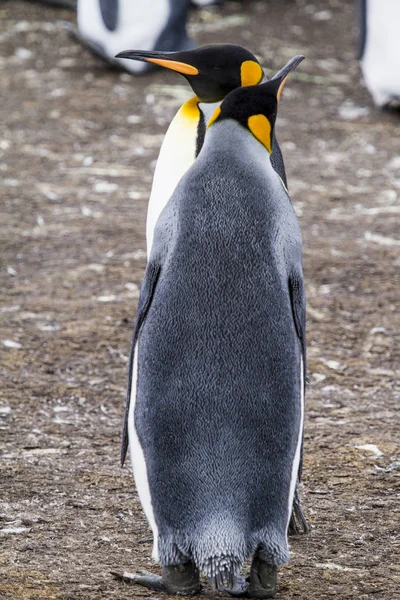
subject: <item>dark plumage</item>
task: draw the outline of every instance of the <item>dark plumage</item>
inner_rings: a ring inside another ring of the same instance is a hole
[[[305,358],[305,304],[301,259],[301,235],[291,202],[270,161],[270,154],[246,127],[242,109],[238,116],[236,97],[248,103],[253,115],[258,111],[270,119],[272,140],[277,86],[272,82],[233,91],[221,105],[220,117],[208,128],[198,159],[181,180],[157,222],[154,242],[142,287],[133,345],[138,366],[131,381],[135,420],[128,427],[137,435],[145,460],[159,559],[164,566],[193,562],[219,589],[232,586],[245,559],[255,553],[266,566],[288,562],[287,536],[301,452]],[[143,481],[137,481],[139,492]]]

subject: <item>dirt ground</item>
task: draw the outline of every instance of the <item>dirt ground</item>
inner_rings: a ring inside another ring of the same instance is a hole
[[[109,571],[151,568],[151,538],[133,484],[130,468],[119,469],[119,449],[129,347],[139,288],[145,264],[145,214],[155,160],[168,122],[190,91],[179,75],[162,71],[136,79],[111,70],[74,43],[60,27],[59,20],[74,20],[73,12],[12,0],[0,5],[0,134],[1,204],[1,349],[0,600],[157,599],[163,596],[115,580]],[[400,587],[399,552],[399,402],[400,392],[399,335],[400,243],[399,239],[400,115],[376,110],[363,86],[357,60],[354,9],[352,0],[272,1],[226,3],[223,7],[191,13],[190,31],[198,43],[237,42],[257,53],[266,67],[278,70],[293,54],[304,53],[307,58],[288,83],[281,104],[277,132],[285,158],[291,194],[303,232],[305,277],[308,297],[308,368],[310,380],[306,400],[304,504],[313,531],[291,541],[292,561],[280,570],[279,599],[323,600],[332,599],[394,599]]]

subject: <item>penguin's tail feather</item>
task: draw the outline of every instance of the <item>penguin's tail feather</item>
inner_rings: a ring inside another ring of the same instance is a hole
[[[235,577],[239,574],[243,561],[232,555],[223,555],[221,556],[215,556],[208,559],[200,568],[206,575],[214,591],[216,590],[220,591],[233,589]]]
[[[232,516],[219,514],[219,515],[204,522],[199,526],[194,537],[191,541],[190,548],[190,555],[199,570],[207,577],[210,584],[214,590],[228,590],[232,589],[246,559],[251,553],[254,547],[247,534]]]

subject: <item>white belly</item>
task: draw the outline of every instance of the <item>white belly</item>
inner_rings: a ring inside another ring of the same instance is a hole
[[[288,508],[288,525],[292,512],[293,502],[297,481],[300,463],[303,434],[304,414],[304,382],[303,359],[301,356],[300,365],[300,390],[301,388],[300,397],[300,422],[296,450],[292,468],[292,472]]]
[[[175,116],[168,129],[161,147],[155,170],[152,188],[148,206],[146,229],[147,255],[149,258],[153,242],[154,229],[160,215],[180,180],[196,159],[197,132],[200,115],[200,111],[204,114],[205,123],[220,103],[201,103],[197,106],[197,99],[192,98],[182,106]]]
[[[144,455],[136,430],[134,420],[134,414],[137,390],[138,360],[138,344],[136,344],[134,351],[134,357],[132,379],[132,383],[130,395],[130,403],[128,421],[129,449],[135,482],[139,497],[142,506],[153,533],[153,551],[152,556],[155,561],[158,561],[158,528],[155,521],[151,496],[148,482],[147,471]]]

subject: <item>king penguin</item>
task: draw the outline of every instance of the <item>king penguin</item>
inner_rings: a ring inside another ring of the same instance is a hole
[[[164,139],[156,166],[147,214],[146,233],[148,258],[151,253],[154,231],[158,219],[180,179],[195,161],[203,145],[207,121],[228,93],[236,88],[259,84],[263,77],[263,70],[256,57],[248,50],[240,46],[229,44],[213,44],[184,52],[149,52],[130,50],[122,52],[117,56],[151,63],[176,71],[185,76],[196,95],[187,101],[179,110],[171,123]],[[302,512],[300,503],[296,492],[290,529],[290,534],[299,534],[308,532],[308,526]],[[287,189],[287,182],[283,157],[273,129],[273,144],[270,162]],[[127,406],[124,423],[121,460],[123,466],[128,448],[128,413],[131,388],[129,383],[127,395]],[[279,79],[280,71],[275,77]],[[300,466],[299,479],[301,475]]]
[[[235,596],[269,598],[275,594],[277,566],[289,561],[288,532],[302,452],[304,387],[306,363],[305,314],[301,233],[287,190],[271,163],[278,100],[287,77],[304,57],[296,56],[270,82],[231,91],[209,120],[203,146],[195,162],[181,179],[157,221],[152,248],[141,289],[130,359],[130,398],[128,420],[130,451],[138,494],[154,535],[153,558],[163,565],[162,577],[147,573],[134,576],[135,583],[172,594],[194,594],[200,590],[199,573],[203,571],[215,589],[226,590]],[[238,574],[246,559],[253,556],[249,582]]]
[[[147,50],[158,48],[167,51],[188,49],[193,48],[194,44],[187,34],[186,24],[189,7],[189,0],[152,0],[146,4],[139,0],[77,0],[77,20],[78,30],[71,24],[65,22],[65,27],[74,38],[96,55],[105,61],[113,65],[137,75],[149,70],[150,65],[131,63],[115,59],[115,54],[122,48],[136,45]]]
[[[146,227],[147,255],[151,253],[155,224],[180,179],[195,160],[202,146],[204,139],[206,122],[216,108],[229,92],[238,87],[259,84],[263,78],[263,70],[256,57],[249,51],[241,46],[230,44],[213,44],[182,52],[149,52],[130,50],[119,53],[116,58],[148,62],[177,72],[183,75],[191,86],[195,96],[189,99],[179,110],[167,130],[157,161],[148,207]],[[280,175],[286,186],[286,176],[280,146],[275,142],[272,158],[272,163]]]
[[[360,25],[359,48],[359,57],[364,78],[367,87],[376,105],[382,108],[388,106],[393,102],[400,103],[400,38],[399,34],[400,14],[400,2],[391,0],[359,0],[359,19]]]

